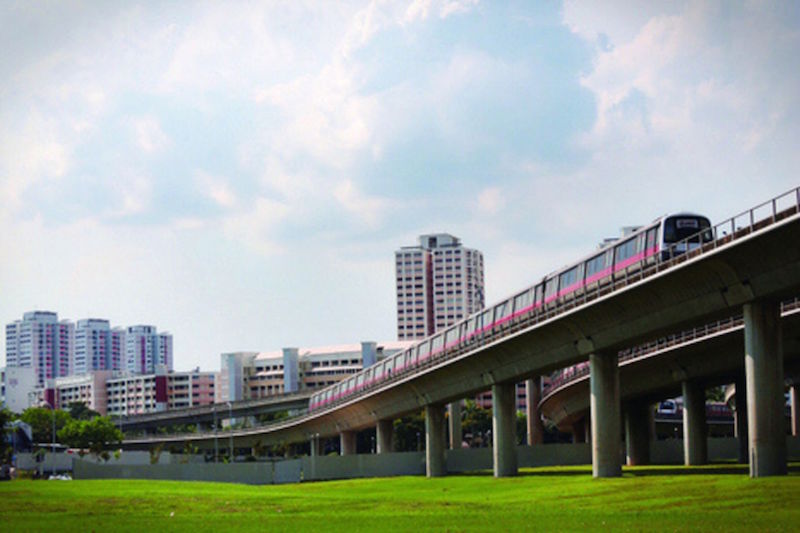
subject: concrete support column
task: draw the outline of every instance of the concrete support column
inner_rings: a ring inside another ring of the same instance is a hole
[[[652,410],[650,405],[645,403],[638,402],[627,405],[625,412],[625,437],[627,464],[632,466],[637,465],[645,465],[650,464],[650,427]]]
[[[747,410],[747,398],[745,376],[741,375],[735,382],[735,390],[734,403],[735,411],[734,415],[735,433],[738,440],[738,459],[739,463],[748,463],[748,433]]]
[[[389,419],[382,420],[379,420],[376,427],[377,453],[379,454],[392,452],[394,447],[393,442],[393,420]]]
[[[450,440],[449,445],[449,449],[460,449],[463,440],[462,427],[461,400],[448,404],[448,427]]]
[[[619,377],[617,353],[609,354],[590,354],[590,386],[591,392],[590,407],[593,477],[621,477],[621,446],[620,439],[621,429]]]
[[[445,450],[445,426],[444,407],[440,405],[426,405],[424,410],[425,416],[426,472],[427,477],[440,477],[446,475],[445,466],[445,458],[444,454]]]
[[[755,302],[744,305],[745,366],[747,402],[750,472],[751,477],[758,477],[787,474],[787,454],[785,425],[783,359],[780,310],[780,304],[772,302]]]
[[[344,431],[340,433],[340,455],[356,455],[356,431]]]
[[[543,443],[544,439],[544,427],[538,407],[541,400],[541,378],[538,376],[526,381],[526,407],[527,429],[527,441],[528,445],[538,445]]]
[[[313,457],[321,456],[323,449],[323,440],[317,435],[311,437],[310,442],[310,455]]]
[[[516,434],[516,383],[506,383],[492,385],[493,425],[492,433],[493,443],[494,477],[508,477],[517,475]]]
[[[683,430],[684,452],[684,462],[685,466],[706,464],[708,456],[707,449],[707,432],[705,412],[705,390],[702,384],[698,382],[686,381],[682,383],[683,401]]]
[[[791,411],[791,435],[796,437],[800,435],[800,405],[798,402],[800,401],[797,384],[793,384],[789,391]]]

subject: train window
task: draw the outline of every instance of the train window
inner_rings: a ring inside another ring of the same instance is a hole
[[[573,267],[573,268],[563,273],[559,277],[559,287],[561,291],[573,285],[577,282],[578,276],[578,267]]]
[[[507,300],[495,306],[495,320],[499,320],[511,314],[511,310],[510,301]]]
[[[545,293],[544,295],[546,301],[556,296],[558,283],[558,279],[555,275],[554,277],[547,279],[545,283]]]
[[[708,219],[704,217],[690,216],[677,216],[665,218],[663,237],[665,243],[674,243],[690,237],[705,229],[710,229],[710,223]],[[702,236],[704,242],[710,242],[712,239],[711,231],[705,231]]]
[[[536,286],[535,295],[535,302],[537,303],[541,303],[543,299],[543,296],[544,288],[543,284],[540,284]]]
[[[655,227],[647,230],[647,235],[646,250],[649,252],[655,251],[656,245],[657,229],[659,228]]]
[[[586,274],[587,278],[596,274],[601,271],[605,269],[606,254],[603,253],[592,258],[586,262]]]
[[[435,336],[432,340],[432,351],[436,351],[442,348],[444,336],[440,334],[440,335]]]
[[[419,357],[423,357],[427,356],[430,352],[430,343],[429,341],[425,341],[420,344],[418,348],[418,355]]]
[[[492,310],[487,310],[482,313],[480,322],[481,324],[481,329],[489,328],[492,324]]]
[[[445,345],[450,346],[458,342],[458,328],[454,327],[446,332],[446,340]]]
[[[517,313],[525,309],[531,305],[531,291],[530,289],[514,297],[514,308]]]
[[[615,247],[615,263],[619,263],[635,255],[636,241],[638,239],[630,239],[620,244]]]
[[[476,329],[476,323],[477,319],[474,315],[467,320],[466,325],[466,334],[469,335],[474,334],[474,333]]]

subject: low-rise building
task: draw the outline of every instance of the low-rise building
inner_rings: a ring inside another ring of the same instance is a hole
[[[413,341],[394,341],[385,343],[367,342],[355,344],[308,348],[285,348],[280,351],[264,352],[238,352],[222,354],[220,379],[217,394],[217,402],[246,400],[311,389],[323,388],[334,383],[408,347]]]

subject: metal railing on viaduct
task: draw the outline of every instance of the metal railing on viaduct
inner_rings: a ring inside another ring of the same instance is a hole
[[[494,434],[492,433],[495,476],[515,475],[515,384],[589,359],[591,380],[591,425],[593,475],[600,477],[621,475],[621,433],[618,353],[624,349],[684,328],[743,312],[746,359],[740,362],[747,374],[751,476],[786,473],[786,449],[784,436],[767,429],[780,426],[771,419],[783,416],[783,358],[780,335],[780,301],[800,293],[800,187],[715,225],[711,242],[689,246],[689,239],[676,245],[689,249],[687,253],[658,255],[644,259],[613,275],[606,283],[583,288],[541,306],[503,320],[473,336],[448,345],[444,332],[415,345],[416,355],[404,369],[307,414],[264,427],[237,431],[232,435],[243,445],[259,441],[263,444],[293,442],[340,435],[343,454],[354,452],[354,431],[376,426],[379,452],[390,450],[392,419],[424,409],[426,425],[426,471],[429,476],[444,475],[444,405],[491,388],[493,395]],[[213,438],[209,433],[159,438],[159,442],[192,442],[205,445]],[[490,308],[496,312],[514,304],[514,296]],[[125,446],[146,446],[154,440],[128,440]],[[444,348],[434,353],[430,348],[438,344]],[[419,357],[426,345],[428,357]]]

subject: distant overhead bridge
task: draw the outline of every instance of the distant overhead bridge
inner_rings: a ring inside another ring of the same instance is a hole
[[[116,420],[117,425],[124,431],[150,430],[160,427],[175,425],[198,424],[211,424],[216,420],[254,416],[285,411],[291,411],[306,410],[311,394],[310,390],[297,393],[287,394],[258,399],[241,401],[226,403],[220,403],[147,414],[121,417]]]

